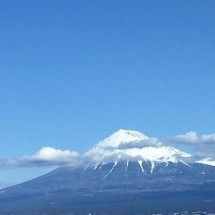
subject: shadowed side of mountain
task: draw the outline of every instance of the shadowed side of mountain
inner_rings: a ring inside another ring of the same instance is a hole
[[[148,162],[128,162],[114,162],[84,167],[82,166],[75,168],[68,167],[60,168],[43,176],[25,183],[5,189],[1,190],[0,195],[0,214],[40,214],[44,213],[51,214],[66,214],[64,213],[83,214],[141,214],[201,209],[215,210],[215,168],[211,166],[200,164],[195,164],[187,165],[181,162],[177,163],[156,163],[152,173],[152,163]]]

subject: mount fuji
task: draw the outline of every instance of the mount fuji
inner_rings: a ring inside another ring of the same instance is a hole
[[[84,154],[80,162],[77,165],[61,167],[43,176],[21,184],[0,190],[0,215],[10,215],[14,214],[21,215],[42,215],[67,214],[86,215],[90,214],[105,215],[123,215],[127,214],[131,215],[159,213],[170,213],[188,211],[202,211],[215,212],[215,167],[195,162],[192,155],[170,146],[166,146],[156,138],[151,138],[137,131],[127,130],[121,129],[97,144]]]

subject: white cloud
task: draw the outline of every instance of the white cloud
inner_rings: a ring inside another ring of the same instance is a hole
[[[105,162],[123,160],[137,161],[138,160],[148,160],[156,162],[170,162],[168,161],[176,162],[177,160],[184,159],[190,159],[191,155],[183,152],[179,150],[176,150],[169,146],[165,146],[158,138],[149,138],[144,140],[138,141],[134,141],[126,143],[124,142],[119,142],[121,143],[115,145],[113,144],[109,144],[108,147],[101,142],[101,144],[98,144],[84,154],[84,158],[89,161],[100,162]]]
[[[30,156],[26,156],[24,159],[24,160],[35,161],[55,162],[58,163],[68,163],[74,161],[75,157],[76,159],[78,155],[78,153],[74,151],[64,150],[57,149],[50,147],[44,147],[34,154],[35,155]]]
[[[187,133],[179,135],[178,135],[171,139],[170,140],[171,143],[177,143],[192,146],[195,151],[197,152],[200,159],[204,159],[209,157],[215,160],[215,133],[204,135],[198,135],[196,132],[192,131]]]
[[[215,133],[207,135],[203,135],[199,136],[196,132],[192,131],[187,133],[179,135],[178,135],[173,138],[172,137],[172,141],[179,143],[194,144],[214,144],[215,146]]]
[[[114,149],[118,148],[119,149],[126,149],[141,148],[150,147],[148,146],[154,147],[158,147],[162,146],[162,145],[161,141],[157,138],[153,138],[155,137],[151,138],[150,138],[137,142],[134,141],[132,142],[120,144],[116,147],[114,147]]]
[[[200,163],[208,165],[215,166],[215,160],[213,160],[210,158],[207,158],[200,160],[195,163]]]
[[[0,165],[1,167],[24,166],[49,166],[58,165],[71,164],[69,165],[76,164],[78,161],[79,155],[77,152],[68,150],[63,150],[57,149],[50,147],[44,147],[34,154],[29,156],[29,155],[19,159],[1,159],[0,161]]]

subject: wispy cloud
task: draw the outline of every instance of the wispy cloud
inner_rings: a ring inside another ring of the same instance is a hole
[[[203,135],[198,135],[197,132],[193,131],[187,133],[175,136],[176,137],[171,138],[169,142],[192,146],[195,151],[197,152],[199,157],[203,159],[206,159],[215,160],[215,133]]]
[[[192,144],[200,144],[215,145],[215,133],[206,135],[199,135],[194,131],[192,131],[187,133],[179,135],[178,135],[173,138],[172,137],[172,141],[179,143]]]
[[[153,147],[158,147],[162,146],[162,145],[161,141],[157,138],[152,137],[154,138],[149,138],[145,140],[139,141],[141,142],[137,142],[133,141],[135,142],[124,143],[116,147],[113,148],[124,149],[138,148],[142,148],[150,146]]]
[[[213,160],[210,158],[207,158],[197,161],[197,163],[207,164],[208,165],[215,166],[215,160]]]

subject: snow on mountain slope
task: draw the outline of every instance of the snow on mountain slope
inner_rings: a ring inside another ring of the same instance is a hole
[[[191,158],[191,155],[172,147],[163,145],[159,140],[155,138],[151,138],[137,131],[127,130],[120,129],[120,130],[116,132],[102,141],[97,144],[84,155],[97,163],[104,162],[113,162],[125,160],[136,161],[141,162],[139,161],[153,162],[157,162],[159,163],[164,162],[168,163],[169,162],[177,163],[179,161],[183,161],[183,159]]]
[[[120,130],[114,133],[110,136],[106,138],[102,141],[101,141],[93,148],[101,147],[105,148],[112,147],[117,147],[123,144],[131,142],[139,142],[150,138],[147,136],[137,131],[128,130],[120,129]]]

